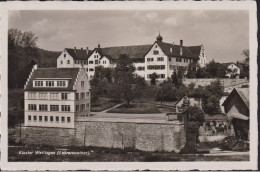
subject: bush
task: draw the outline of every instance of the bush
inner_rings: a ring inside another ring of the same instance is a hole
[[[220,148],[224,150],[233,151],[249,151],[249,142],[242,140],[239,139],[239,138],[232,136],[228,137],[226,137],[220,144]]]

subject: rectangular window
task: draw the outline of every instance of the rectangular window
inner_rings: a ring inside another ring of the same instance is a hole
[[[182,62],[182,58],[176,58],[176,62]]]
[[[165,65],[148,65],[147,68],[149,70],[161,70],[165,69]]]
[[[50,105],[50,111],[59,111],[59,105]]]
[[[43,85],[43,81],[34,81],[34,86],[38,87],[42,87]]]
[[[171,57],[169,57],[169,61],[171,61]]]
[[[70,123],[71,122],[71,118],[69,117],[67,117],[67,123]]]
[[[147,61],[153,61],[153,58],[147,58]]]
[[[86,106],[86,110],[89,109],[89,103],[87,103]]]
[[[48,105],[40,104],[39,107],[39,111],[48,111]]]
[[[81,81],[81,87],[84,87],[84,81]]]
[[[56,122],[59,122],[59,116],[56,116]]]
[[[53,120],[53,116],[50,116],[50,122],[53,122],[54,118]]]
[[[82,93],[81,94],[81,99],[85,99],[85,92],[84,92]]]
[[[47,100],[48,98],[47,93],[39,93],[39,99],[42,100]]]
[[[28,99],[37,99],[37,93],[31,92],[29,92],[28,95]]]
[[[66,57],[66,54],[64,54],[64,57]]]
[[[68,93],[61,93],[61,99],[64,100],[68,100]]]
[[[154,55],[158,55],[159,53],[159,51],[158,50],[154,50],[153,53]]]
[[[76,93],[76,100],[79,100],[79,93]]]
[[[31,121],[31,115],[28,115],[28,121]]]
[[[165,78],[165,74],[161,74],[160,78]]]
[[[53,100],[58,100],[59,98],[59,93],[50,93],[50,99]]]
[[[94,69],[92,68],[90,68],[89,71],[94,71]]]
[[[61,122],[64,123],[65,121],[65,117],[61,117]]]
[[[79,105],[76,105],[76,111],[79,111]]]
[[[45,122],[48,122],[48,116],[45,116],[44,118]]]
[[[95,60],[95,64],[99,64],[99,60]]]
[[[70,105],[62,105],[62,111],[65,112],[70,112]]]
[[[39,122],[42,122],[42,116],[39,116]]]
[[[67,60],[67,64],[70,64],[70,60]]]
[[[28,110],[31,111],[36,111],[37,109],[37,108],[36,104],[28,104]]]
[[[63,61],[60,61],[60,64],[63,64]]]
[[[89,97],[89,92],[86,92],[86,96]]]
[[[37,116],[35,114],[34,116],[34,120],[36,123],[37,119]]]
[[[80,110],[83,111],[85,110],[85,104],[81,104],[80,106]]]
[[[164,57],[157,57],[157,61],[164,61]]]
[[[93,61],[89,61],[89,64],[93,64]]]

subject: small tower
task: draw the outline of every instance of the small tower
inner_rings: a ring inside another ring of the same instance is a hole
[[[157,41],[158,41],[162,42],[163,38],[160,34],[160,31],[159,34],[157,37]]]

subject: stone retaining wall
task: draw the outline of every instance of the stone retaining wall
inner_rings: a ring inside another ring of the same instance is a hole
[[[133,148],[145,151],[172,151],[179,152],[184,145],[186,141],[184,129],[184,124],[164,124],[142,123],[107,122],[85,121],[79,121],[74,123],[76,128],[72,129],[55,128],[33,127],[22,127],[22,143],[29,145],[39,145],[62,146],[93,146],[97,147],[120,148]]]

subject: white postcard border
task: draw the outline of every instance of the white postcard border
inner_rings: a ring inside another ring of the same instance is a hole
[[[184,2],[166,1],[160,2],[156,1],[142,2],[110,2],[105,2],[26,2],[12,2],[2,3],[1,15],[2,35],[1,58],[2,88],[2,122],[1,161],[1,169],[4,170],[147,170],[190,170],[194,169],[205,170],[257,170],[258,136],[257,110],[258,106],[257,89],[257,29],[256,6],[256,2],[252,1],[212,2]],[[8,162],[7,155],[8,155],[7,148],[8,141],[7,136],[8,130],[7,126],[8,102],[8,89],[7,85],[8,77],[7,67],[8,62],[7,53],[7,41],[8,19],[8,10],[249,10],[249,23],[250,66],[250,147],[250,161],[246,162],[241,161],[217,162]]]

